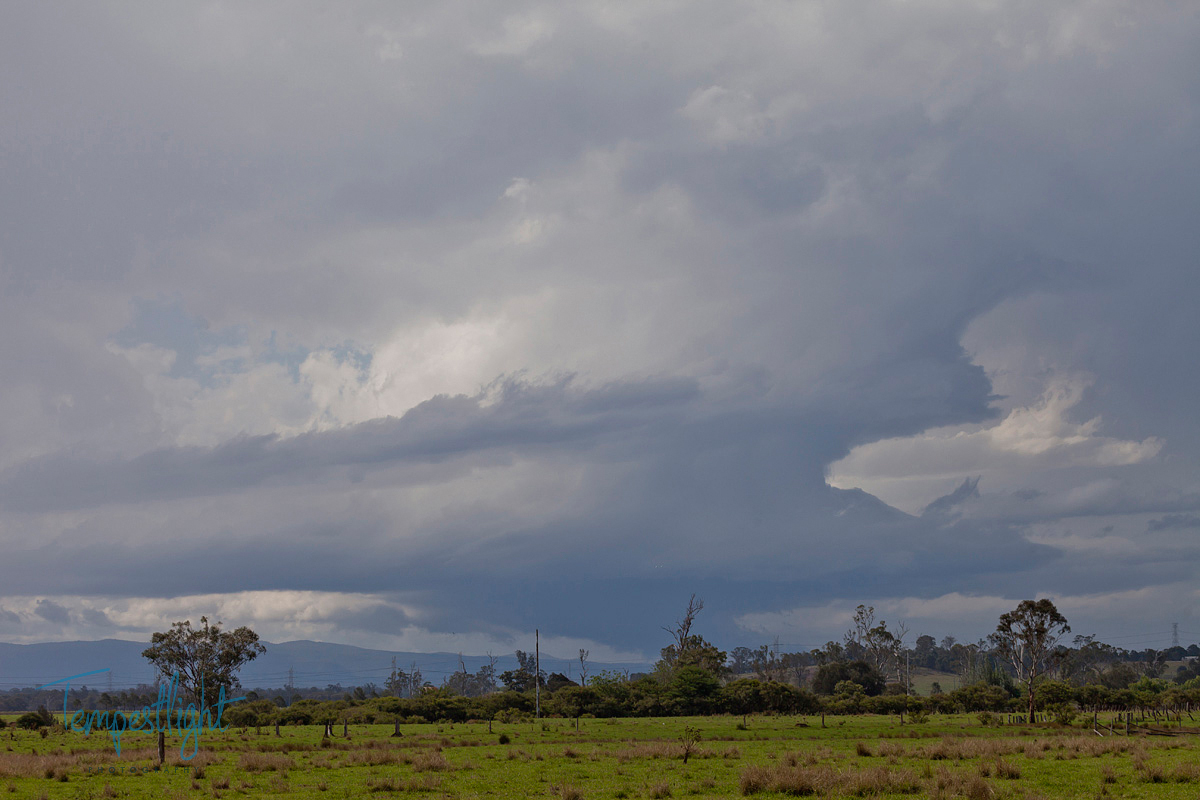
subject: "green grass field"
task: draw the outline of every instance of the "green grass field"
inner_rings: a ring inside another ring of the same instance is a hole
[[[828,717],[823,729],[820,717],[750,717],[742,730],[740,717],[596,720],[552,720],[504,725],[483,723],[404,725],[396,738],[391,725],[351,725],[347,739],[337,725],[334,738],[322,741],[320,726],[282,728],[278,738],[271,727],[206,735],[194,760],[181,764],[178,738],[168,737],[167,768],[156,772],[157,750],[151,735],[126,733],[119,758],[107,733],[0,731],[0,795],[18,798],[355,798],[359,797],[632,798],[757,796],[1032,798],[1036,797],[1195,798],[1200,794],[1200,729],[1178,731],[1176,736],[1099,736],[1088,727],[984,725],[974,716],[931,716],[926,723],[900,725],[896,717]],[[683,757],[688,728],[698,737],[686,763]]]

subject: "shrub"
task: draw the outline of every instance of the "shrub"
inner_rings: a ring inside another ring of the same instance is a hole
[[[1075,707],[1070,703],[1060,703],[1053,706],[1048,709],[1054,716],[1056,724],[1063,726],[1070,726],[1075,721],[1077,714]]]
[[[16,727],[26,730],[33,730],[44,727],[48,724],[42,716],[34,712],[29,712],[20,716],[15,723]]]

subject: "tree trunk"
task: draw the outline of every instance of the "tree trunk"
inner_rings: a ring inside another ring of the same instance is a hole
[[[1029,683],[1028,700],[1029,718],[1031,722],[1035,721],[1035,698],[1032,678]]]

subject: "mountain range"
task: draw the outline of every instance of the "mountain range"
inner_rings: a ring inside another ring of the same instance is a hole
[[[460,669],[460,660],[469,673],[488,663],[488,656],[384,651],[346,645],[302,640],[279,643],[264,643],[267,651],[240,671],[240,681],[245,688],[279,688],[291,684],[296,687],[324,687],[334,684],[350,687],[373,683],[382,688],[391,670],[393,657],[398,668],[409,670],[414,663],[427,681],[439,686],[444,679]],[[155,670],[141,655],[148,642],[107,639],[103,640],[25,644],[0,643],[0,689],[35,687],[72,676],[107,668],[108,672],[81,678],[80,683],[97,688],[122,689],[155,682]],[[559,672],[577,680],[580,672],[579,660],[561,658],[542,653],[540,666],[547,673]],[[605,670],[639,672],[649,670],[650,664],[634,662],[587,664],[590,675]],[[497,656],[497,674],[518,667],[514,653]]]

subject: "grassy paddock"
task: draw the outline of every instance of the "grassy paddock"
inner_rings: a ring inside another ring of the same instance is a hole
[[[1195,798],[1200,792],[1200,729],[1176,729],[1177,736],[1098,736],[1088,727],[982,725],[975,715],[931,717],[926,723],[901,725],[895,716],[826,717],[770,717],[725,717],[595,720],[557,720],[503,725],[482,723],[403,725],[395,738],[392,725],[352,725],[346,738],[339,724],[332,739],[322,740],[322,726],[284,727],[279,738],[270,727],[205,735],[198,755],[188,763],[179,759],[179,737],[167,737],[167,767],[159,772],[153,736],[126,732],[118,758],[108,735],[4,729],[0,734],[0,798],[238,798],[477,797],[638,798],[747,796],[1036,798],[1047,797]]]

